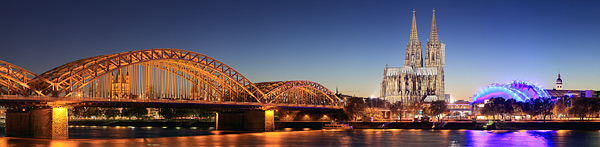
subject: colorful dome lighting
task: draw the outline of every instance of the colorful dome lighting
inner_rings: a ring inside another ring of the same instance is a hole
[[[505,84],[498,84],[494,83],[489,85],[482,89],[481,89],[473,96],[472,103],[481,103],[488,99],[496,97],[502,97],[506,99],[514,99],[517,101],[526,101],[530,99],[533,99],[545,97],[549,98],[550,96],[545,90],[536,84],[533,84],[528,82],[516,80]]]

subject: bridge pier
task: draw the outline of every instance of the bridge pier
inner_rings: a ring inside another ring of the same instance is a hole
[[[259,131],[274,131],[274,110],[247,110],[249,111],[237,112],[223,112],[217,113],[216,120],[216,126],[217,130],[236,130]]]
[[[28,137],[44,139],[68,139],[68,109],[65,107],[55,107],[53,108],[39,108],[31,109],[28,111],[15,111],[6,113],[6,117],[5,136],[10,137]]]

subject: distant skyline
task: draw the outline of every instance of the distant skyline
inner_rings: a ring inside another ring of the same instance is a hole
[[[467,0],[451,1],[392,1],[314,0],[290,1],[274,0],[248,1],[211,0],[201,1],[109,1],[0,1],[0,59],[39,74],[72,61],[93,56],[153,48],[179,48],[205,54],[223,62],[237,70],[253,82],[296,80],[309,80],[322,84],[334,92],[337,86],[343,94],[378,98],[384,66],[396,67],[403,66],[406,44],[409,40],[412,10],[416,10],[418,35],[424,51],[430,31],[432,9],[435,8],[439,38],[446,45],[445,90],[452,98],[467,100],[481,87],[494,83],[504,83],[514,80],[519,80],[535,82],[548,89],[553,89],[559,70],[565,89],[585,90],[590,89],[600,90],[599,48],[597,43],[600,38],[598,1],[474,1]]]

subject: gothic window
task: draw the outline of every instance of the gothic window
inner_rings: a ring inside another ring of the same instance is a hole
[[[433,60],[431,51],[429,54],[430,60]]]

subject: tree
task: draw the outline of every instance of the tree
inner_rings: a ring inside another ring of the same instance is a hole
[[[518,101],[511,104],[513,110],[513,114],[517,114],[523,118],[524,118],[523,116],[525,115],[527,110],[524,108],[522,107],[526,104],[524,102]]]
[[[122,116],[132,117],[134,116],[138,118],[142,118],[148,114],[148,112],[146,108],[142,107],[133,107],[129,108],[123,108],[122,111]]]
[[[78,117],[82,117],[84,116],[85,108],[86,107],[73,107],[71,112],[73,116]]]
[[[507,106],[506,101],[505,99],[501,97],[496,97],[498,98],[490,98],[481,111],[482,114],[487,115],[492,115],[494,120],[496,120],[496,115],[502,114],[505,113]]]
[[[215,113],[207,111],[204,109],[191,109],[189,113],[190,116],[197,117],[204,119],[208,119],[213,120],[216,115]]]
[[[530,99],[523,103],[523,105],[521,106],[525,113],[533,117],[534,116],[536,116],[540,114],[542,112],[537,108],[535,107],[534,102],[535,104],[534,100],[532,100]]]
[[[390,109],[392,117],[395,114],[399,116],[400,118],[402,117],[402,113],[398,113],[401,112],[404,108],[404,106],[402,102],[400,101],[398,101],[393,104],[391,104],[389,109]]]
[[[352,120],[356,120],[356,116],[357,116],[361,113],[362,113],[366,106],[364,101],[360,98],[355,97],[351,97],[346,99],[346,104],[344,107],[344,111],[351,119]]]
[[[104,114],[105,117],[111,119],[109,118],[114,118],[120,115],[121,113],[121,111],[117,108],[102,108],[104,111],[103,110]]]
[[[585,98],[589,101],[591,101],[587,104],[591,106],[588,107],[592,107],[590,109],[591,112],[590,115],[596,115],[597,118],[598,112],[600,112],[600,99],[594,98]],[[592,117],[594,116],[589,116]]]
[[[380,110],[376,108],[370,108],[368,107],[364,109],[363,112],[364,116],[369,117],[373,117],[379,119],[383,118],[382,117],[382,115],[380,114],[382,114]]]
[[[561,116],[559,115],[566,115],[567,113],[567,108],[565,103],[565,99],[567,98],[560,98],[560,99],[556,101],[555,105],[552,111],[553,113],[553,114]]]
[[[175,108],[174,111],[175,111],[175,115],[178,117],[188,117],[192,115],[193,114],[193,110],[186,108]]]
[[[434,114],[432,113],[430,107],[425,107],[421,109],[421,114],[425,116],[429,116]]]
[[[96,117],[100,116],[104,113],[101,108],[95,107],[86,107],[85,111],[83,112],[83,116],[86,117]]]
[[[438,100],[440,101],[436,101],[432,102],[429,108],[429,113],[432,115],[436,116],[439,122],[440,121],[439,117],[440,115],[448,112],[449,111],[446,105],[446,102],[442,100]]]
[[[554,106],[554,103],[551,98],[538,98],[532,101],[535,109],[538,109],[536,110],[540,112],[538,113],[541,114],[543,118],[544,123],[547,115],[551,115],[552,114],[552,110]]]
[[[502,109],[503,116],[508,115],[508,116],[512,116],[515,112],[515,110],[513,106],[513,105],[518,102],[514,99],[507,99],[503,104],[503,111]],[[504,117],[503,118],[504,120]]]
[[[572,102],[572,107],[569,108],[568,113],[579,117],[581,121],[582,121],[584,117],[585,117],[589,110],[587,105],[585,99],[574,99],[573,104]]]
[[[175,113],[174,109],[172,108],[160,108],[158,114],[159,112],[159,116],[160,115],[166,119],[171,119],[177,116]]]
[[[406,106],[407,111],[412,114],[416,115],[420,114],[418,113],[423,111],[423,103],[419,102],[415,102],[417,103],[410,104]]]
[[[597,113],[600,109],[600,101],[599,99],[583,98],[573,98],[571,108],[569,108],[568,113],[573,115],[576,116],[580,117],[580,121],[592,114]]]

